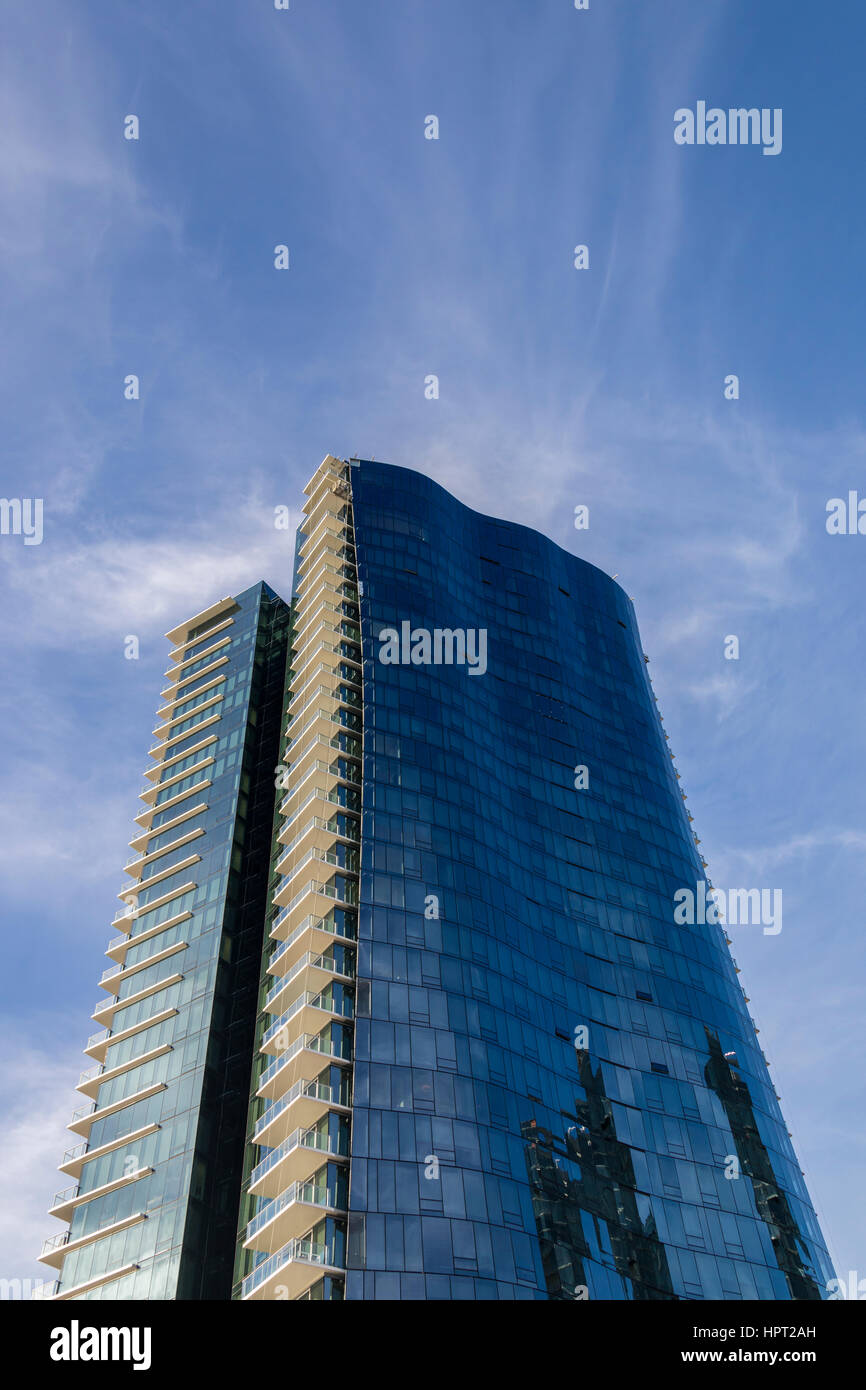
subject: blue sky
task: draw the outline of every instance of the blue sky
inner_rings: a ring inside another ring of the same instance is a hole
[[[594,1],[581,13],[567,0],[294,0],[286,13],[264,0],[43,1],[7,14],[0,60],[0,286],[5,307],[0,400],[4,430],[2,496],[44,498],[44,543],[0,536],[3,648],[0,865],[4,928],[2,1277],[43,1277],[33,1255],[58,1225],[44,1214],[63,1148],[108,939],[167,652],[162,633],[187,614],[261,578],[289,592],[292,533],[274,529],[274,507],[298,507],[301,488],[326,452],[377,458],[427,471],[472,507],[531,525],[618,577],[634,600],[659,702],[715,884],[782,888],[785,926],[777,937],[746,926],[730,933],[777,1087],[839,1273],[866,1272],[862,1186],[864,801],[864,537],[826,534],[826,500],[866,487],[863,388],[862,7],[737,0]],[[696,104],[783,108],[783,149],[676,146],[673,111]],[[590,506],[590,530],[573,530],[575,504]],[[290,246],[291,270],[274,270],[274,246]],[[127,374],[140,376],[141,400],[123,399]],[[140,140],[122,139],[127,114],[139,115]],[[589,270],[573,269],[575,244],[589,245]],[[740,661],[723,659],[726,635],[740,637]],[[140,637],[141,660],[124,660],[126,635]],[[723,398],[727,374],[740,376],[740,400]],[[440,140],[423,138],[427,115],[439,116]],[[440,377],[439,400],[424,399],[427,375]]]

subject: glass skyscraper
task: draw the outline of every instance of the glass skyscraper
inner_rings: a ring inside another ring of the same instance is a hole
[[[73,1182],[54,1197],[50,1214],[70,1223],[63,1233],[46,1241],[41,1259],[59,1271],[58,1283],[42,1285],[38,1296],[64,1299],[228,1299],[246,1116],[246,1102],[268,877],[273,804],[273,768],[278,748],[288,631],[289,608],[261,583],[236,598],[226,598],[170,632],[170,663],[134,833],[109,957],[93,1019],[100,1026],[84,1050],[97,1063],[80,1077],[78,1089],[87,1100],[69,1125],[78,1142],[65,1153],[60,1171]]]
[[[652,691],[631,602],[614,580],[529,529],[472,512],[424,475],[380,463],[327,457],[307,487],[289,606],[262,584],[173,630],[172,674],[131,867],[134,884],[98,1019],[109,1026],[87,1049],[100,1065],[79,1085],[92,1104],[72,1125],[85,1142],[65,1157],[64,1172],[79,1181],[51,1209],[71,1226],[42,1256],[59,1269],[59,1299],[543,1300],[822,1299],[833,1273],[721,924],[678,922],[675,897],[684,887],[711,891]]]

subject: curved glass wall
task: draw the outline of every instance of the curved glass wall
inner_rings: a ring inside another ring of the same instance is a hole
[[[358,935],[351,1171],[345,1295],[347,1299],[818,1299],[832,1271],[721,926],[676,924],[675,893],[707,882],[654,701],[631,602],[608,576],[524,527],[473,513],[420,473],[355,460],[350,467],[364,652],[363,813]]]

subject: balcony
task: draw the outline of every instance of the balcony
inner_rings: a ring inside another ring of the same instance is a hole
[[[324,668],[333,671],[343,659],[338,645],[329,641],[317,634],[318,639],[308,643],[292,664],[292,680],[294,685],[299,682],[306,683],[306,673],[311,663],[318,659]]]
[[[170,1007],[138,1021],[134,1024],[115,1033],[106,1028],[90,1037],[84,1050],[86,1055],[93,1057],[97,1061],[104,1064],[109,1046],[120,1042],[137,1033],[156,1026],[160,1023],[177,1014],[178,1009]]]
[[[177,789],[179,783],[188,777],[202,773],[216,761],[212,753],[186,769],[176,772],[164,780],[152,784],[149,782],[140,788],[139,798],[148,804],[149,809],[161,810],[173,803],[174,795],[158,800],[160,793],[166,790]]]
[[[314,762],[306,766],[288,791],[281,805],[281,810],[289,808],[293,799],[305,792],[309,793],[315,791],[321,794],[331,794],[338,786],[342,785],[352,788],[360,788],[362,782],[353,768],[353,776],[347,770],[340,771],[338,765],[340,759],[334,759],[328,762],[317,758]]]
[[[123,922],[127,924],[125,931],[127,935],[132,928],[135,919],[138,914],[138,908],[134,902],[130,902],[125,907],[118,910],[114,915],[112,921],[112,925],[117,925]]]
[[[86,1152],[89,1144],[85,1141],[71,1148],[64,1153],[63,1160],[61,1166],[61,1171],[74,1162]]]
[[[311,879],[287,905],[286,917],[281,917],[279,932],[275,923],[270,935],[277,936],[285,929],[286,936],[307,915],[325,916],[328,902],[339,908],[354,908],[357,904],[357,884],[347,882],[345,886],[338,888],[331,882],[326,883]],[[273,903],[278,906],[282,891],[278,889],[273,898]]]
[[[341,691],[339,687],[345,682],[335,680],[333,689],[322,684],[312,690],[308,697],[299,707],[294,709],[291,716],[292,720],[300,718],[311,705],[321,701],[323,710],[332,715],[341,706],[361,708],[363,701],[360,692]]]
[[[179,982],[184,978],[182,973],[176,972],[152,984],[121,999],[112,996],[105,1000],[98,1002],[92,1013],[93,1021],[110,1024],[113,1019],[114,1013],[147,997]]]
[[[347,490],[349,484],[342,480],[326,481],[304,504],[305,519],[303,523],[303,532],[306,544],[314,540],[324,527],[332,528],[335,524],[345,534],[350,513],[350,503]]]
[[[176,722],[178,718],[182,718],[193,715],[199,708],[207,706],[216,694],[220,686],[226,682],[226,674],[222,673],[210,678],[202,687],[184,695],[175,696],[157,711],[156,719],[164,725]],[[195,701],[201,696],[206,697],[197,704],[193,704],[191,708],[182,711],[178,715],[178,710],[189,701]]]
[[[81,1093],[95,1099],[98,1095],[99,1087],[106,1082],[157,1059],[172,1050],[171,1044],[164,1043],[107,1070],[100,1064],[82,1073],[76,1088]]]
[[[263,1071],[256,1094],[259,1098],[277,1101],[287,1097],[294,1085],[300,1080],[312,1081],[318,1076],[326,1062],[330,1060],[339,1065],[351,1063],[351,1053],[345,1042],[335,1046],[315,1033],[300,1037],[281,1055]]]
[[[149,840],[152,834],[163,833],[181,824],[195,815],[203,813],[209,808],[207,802],[202,801],[180,811],[178,815],[172,818],[159,827],[158,832],[153,832],[147,828],[138,830],[132,837],[129,843],[131,847],[136,847]],[[147,852],[142,848],[138,852],[142,856]]]
[[[309,1238],[291,1240],[284,1248],[263,1262],[243,1281],[241,1295],[243,1300],[267,1300],[273,1298],[277,1289],[285,1289],[290,1300],[298,1299],[316,1282],[325,1275],[344,1276],[346,1270],[336,1263],[333,1253],[327,1246],[313,1243]]]
[[[40,1261],[56,1268],[61,1268],[66,1255],[108,1236],[112,1235],[146,1219],[146,1214],[141,1211],[72,1239],[71,1232],[67,1230],[47,1239],[44,1243],[39,1257]]]
[[[143,827],[150,826],[156,815],[181,805],[185,802],[189,802],[200,793],[204,793],[212,784],[212,779],[205,777],[200,781],[159,804],[146,804],[134,818],[135,822]]]
[[[326,757],[329,762],[334,760],[334,753],[359,763],[360,757],[358,752],[353,753],[341,747],[339,740],[330,730],[326,732],[313,732],[305,739],[303,748],[299,748],[295,757],[291,760],[289,769],[291,774],[299,774],[305,766],[309,757],[315,753]]]
[[[266,1109],[256,1124],[252,1141],[258,1145],[271,1148],[277,1147],[297,1128],[310,1128],[330,1110],[348,1116],[352,1113],[349,1104],[341,1098],[344,1094],[341,1087],[317,1081],[300,1080],[281,1099],[274,1102]],[[328,1059],[320,1055],[318,1065],[320,1069]]]
[[[281,871],[277,865],[277,872],[281,873],[283,880],[277,890],[281,895],[302,883],[305,877],[322,871],[317,867],[323,865],[356,880],[359,870],[354,864],[344,862],[352,856],[352,850],[339,854],[330,848],[326,849],[312,848],[302,855],[292,867],[285,866]]]
[[[185,941],[179,941],[165,947],[142,960],[127,966],[116,964],[109,967],[103,972],[99,982],[101,988],[114,995],[118,994],[123,982],[138,973],[186,949],[189,944]]]
[[[296,718],[299,708],[305,708],[309,702],[308,695],[318,679],[320,687],[332,693],[335,685],[347,683],[360,687],[362,683],[362,675],[357,663],[348,663],[344,657],[340,656],[332,661],[322,662],[308,672],[304,671],[302,680],[301,673],[296,671],[293,676],[293,683],[288,708],[291,718]],[[340,666],[344,663],[353,667],[350,673],[343,673]],[[322,679],[328,684],[322,686]]]
[[[209,646],[204,648],[193,655],[179,661],[172,662],[168,670],[163,673],[168,680],[175,680],[180,672],[197,662],[202,661],[223,650],[231,643],[231,635],[223,634]]]
[[[132,892],[138,890],[140,880],[145,867],[149,867],[175,850],[179,849],[205,834],[203,827],[196,827],[179,835],[176,839],[154,851],[149,851],[133,856],[127,862],[125,870],[136,883],[135,890],[127,886],[127,891]],[[148,884],[154,880],[152,876],[147,879]],[[194,858],[185,862],[195,862]]]
[[[336,815],[326,819],[312,815],[285,848],[275,867],[275,873],[287,873],[293,856],[299,851],[306,841],[311,848],[324,852],[333,847],[334,841],[351,846],[360,844],[360,835],[350,834],[345,830],[339,830],[335,824]],[[303,862],[299,859],[296,866]]]
[[[354,976],[345,972],[332,958],[325,955],[306,952],[285,975],[279,978],[266,996],[264,1007],[266,1011],[276,1013],[288,1000],[280,998],[289,990],[302,988],[307,992],[324,989],[328,983],[335,982],[343,984],[352,984]]]
[[[91,1149],[87,1140],[66,1151],[59,1170],[74,1178],[79,1178],[86,1163],[98,1158],[118,1148],[142,1139],[160,1128],[159,1124],[154,1121]],[[87,1114],[92,1115],[93,1111],[88,1109]]]
[[[299,996],[265,1031],[261,1044],[261,1052],[272,1055],[284,1052],[288,1043],[296,1041],[294,1037],[289,1038],[289,1025],[292,1033],[299,1029],[303,1034],[318,1032],[327,1021],[340,1022],[352,1021],[354,1015],[352,1001],[347,997],[338,1002],[326,999],[325,991],[318,992],[308,991]]]
[[[325,517],[305,539],[299,549],[299,568],[307,564],[315,553],[319,545],[325,544],[337,548],[345,544],[344,537],[345,533],[343,525],[331,526]]]
[[[351,586],[347,578],[323,572],[315,582],[310,584],[299,598],[298,607],[299,618],[303,619],[307,614],[323,602],[332,604],[337,600],[347,596],[344,591]]]
[[[292,763],[291,754],[295,753],[294,764],[297,764],[314,743],[319,742],[347,757],[351,757],[360,762],[362,754],[362,740],[359,736],[345,732],[345,726],[340,725],[336,716],[325,711],[319,711],[310,716],[301,730],[292,737],[285,750],[285,760]],[[290,728],[294,726],[294,721],[290,721]]]
[[[74,1286],[61,1291],[56,1280],[53,1293],[41,1295],[52,1298],[57,1301],[72,1300],[89,1291],[109,1283],[117,1281],[126,1275],[137,1270],[140,1266],[134,1262],[129,1262],[124,1265],[113,1269]]]
[[[31,1301],[36,1300],[49,1300],[54,1299],[57,1293],[59,1285],[59,1281],[55,1279],[50,1281],[46,1281],[36,1286],[31,1293]]]
[[[285,750],[285,759],[289,760],[292,753],[302,746],[306,746],[308,739],[318,734],[330,738],[337,720],[333,714],[326,710],[321,709],[310,715],[305,723],[301,728],[297,728],[297,719],[290,719],[287,731],[295,731]]]
[[[333,603],[324,598],[320,602],[299,612],[293,639],[293,651],[301,650],[305,642],[309,641],[313,630],[312,626],[314,622],[322,620],[320,615],[326,614],[332,617],[343,618],[343,614],[341,605]]]
[[[138,881],[123,887],[118,896],[128,900],[139,893],[149,889],[184,871],[200,861],[201,855],[193,853],[180,860],[161,868],[157,868],[157,871]]]
[[[341,799],[339,790],[327,793],[314,788],[295,811],[289,814],[288,807],[290,796],[284,797],[279,809],[280,813],[286,817],[278,833],[281,837],[298,824],[304,814],[314,801],[321,803],[321,809],[332,817],[336,814],[345,813],[360,817],[360,808],[348,805],[346,799]],[[330,806],[336,809],[329,811]],[[360,830],[359,822],[352,822],[358,825]]]
[[[196,685],[201,681],[205,681],[228,662],[228,656],[224,653],[215,653],[211,660],[194,672],[184,674],[181,667],[176,667],[168,673],[170,681],[169,685],[160,691],[160,697],[172,704],[186,699],[187,695],[182,688],[189,685]],[[206,685],[200,689],[210,688]],[[203,658],[197,656],[196,661]],[[198,693],[196,689],[192,694]]]
[[[317,1222],[327,1216],[344,1217],[348,1214],[345,1206],[340,1206],[334,1188],[310,1181],[302,1183],[294,1183],[277,1197],[273,1199],[248,1223],[244,1241],[244,1248],[268,1251],[283,1247],[291,1240],[301,1237]]]
[[[148,929],[138,932],[133,935],[115,938],[110,942],[105,954],[122,965],[129,949],[136,947],[152,938],[165,932],[184,921],[192,918],[192,913],[188,908],[167,918],[157,922]]]
[[[71,1131],[81,1135],[88,1135],[93,1124],[98,1121],[166,1089],[166,1082],[160,1081],[151,1084],[134,1093],[99,1109],[94,1102],[75,1110],[70,1124],[66,1127]]]
[[[308,595],[313,596],[324,586],[330,591],[339,590],[342,583],[347,581],[351,583],[356,579],[356,567],[354,563],[344,562],[337,565],[331,564],[326,556],[322,555],[311,568],[307,575],[299,577],[297,591],[299,604],[305,603]]]
[[[307,950],[320,955],[335,941],[354,944],[356,940],[355,931],[336,925],[331,914],[323,917],[308,917],[301,922],[271,957],[267,967],[269,974],[276,975],[288,971]],[[281,918],[289,909],[284,909],[273,922],[270,935],[274,938]]]
[[[306,1130],[298,1129],[254,1167],[250,1175],[249,1187],[250,1195],[276,1197],[291,1183],[307,1181],[322,1165],[326,1158],[348,1164],[348,1156],[338,1151],[337,1141],[331,1135],[319,1133],[313,1128]]]
[[[78,1183],[74,1184],[55,1195],[49,1209],[49,1215],[68,1222],[77,1207],[95,1200],[152,1174],[154,1169],[148,1166],[144,1166],[136,1170],[84,1192],[80,1191]]]

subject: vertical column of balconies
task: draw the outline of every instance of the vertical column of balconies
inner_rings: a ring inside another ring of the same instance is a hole
[[[78,1208],[153,1173],[150,1165],[140,1165],[111,1182],[93,1188],[86,1183],[87,1163],[141,1140],[160,1128],[158,1122],[136,1125],[111,1142],[93,1146],[89,1137],[95,1123],[165,1090],[165,1082],[153,1082],[106,1106],[100,1106],[101,1085],[173,1050],[167,1041],[112,1066],[112,1047],[172,1018],[179,1010],[163,1001],[170,987],[183,981],[184,924],[192,915],[189,910],[171,911],[170,903],[197,888],[195,873],[204,828],[199,822],[208,808],[207,793],[222,699],[221,688],[231,635],[233,599],[224,599],[167,635],[174,645],[154,735],[157,741],[149,751],[153,762],[139,796],[145,807],[135,818],[138,828],[129,843],[133,851],[124,868],[130,880],[118,894],[123,904],[112,921],[121,934],[112,938],[105,953],[111,961],[98,982],[108,997],[98,1002],[91,1017],[104,1026],[90,1037],[84,1051],[96,1064],[80,1075],[77,1088],[87,1099],[67,1127],[83,1140],[65,1153],[59,1171],[76,1180],[54,1197],[48,1214],[71,1223]],[[135,1262],[67,1288],[63,1282],[64,1260],[74,1251],[147,1219],[143,1199],[140,1212],[74,1237],[71,1227],[45,1241],[39,1259],[59,1271],[58,1279],[37,1289],[38,1298],[72,1299],[137,1269]],[[153,1010],[126,1028],[123,1023],[123,1009],[153,997]],[[173,961],[157,981],[136,990],[135,977],[166,960]],[[140,907],[139,894],[162,883],[165,889]],[[128,964],[129,949],[144,946],[153,937],[153,947]],[[208,622],[207,639],[188,634]],[[154,830],[154,816],[167,811],[173,813]],[[196,701],[192,716],[187,712],[190,698]],[[151,925],[147,920],[149,913],[159,913]],[[157,848],[149,847],[158,832]]]
[[[242,1299],[309,1298],[342,1282],[348,1197],[361,791],[362,679],[357,583],[350,492],[345,467],[329,456],[308,484],[299,560],[287,726],[277,874],[267,971],[272,982],[263,1005],[269,1018],[260,1045],[266,1060],[256,1095],[265,1103],[252,1140],[263,1152],[250,1177],[249,1193],[265,1200],[246,1228],[245,1248],[265,1255],[241,1284]]]

